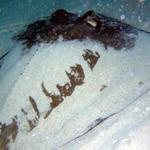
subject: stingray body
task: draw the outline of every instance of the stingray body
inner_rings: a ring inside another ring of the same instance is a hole
[[[149,98],[150,94],[150,48],[149,44],[150,40],[150,35],[147,33],[117,20],[98,14],[91,10],[82,15],[74,14],[61,9],[55,12],[49,17],[32,23],[27,26],[25,30],[15,35],[14,39],[21,42],[22,46],[17,47],[1,58],[3,61],[0,72],[0,98],[2,103],[0,113],[1,130],[0,135],[0,148],[13,150],[20,149],[24,150],[29,149],[40,149],[44,150],[51,149],[77,150],[78,149],[91,149],[95,150],[100,149],[106,150],[111,149],[123,150],[122,145],[127,149],[141,149],[140,145],[145,146],[145,150],[148,146],[148,139],[150,139],[150,135],[145,133],[149,130],[150,102]],[[23,50],[28,50],[26,54]]]

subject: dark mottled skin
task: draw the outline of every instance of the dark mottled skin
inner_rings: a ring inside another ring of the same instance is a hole
[[[14,119],[13,117],[12,121],[13,122],[7,125],[4,123],[5,124],[0,123],[0,150],[7,150],[9,149],[8,144],[12,141],[14,142],[17,136],[18,132],[18,125],[15,117]]]
[[[43,20],[40,20],[32,23],[28,25],[26,30],[20,33],[16,36],[15,37],[16,40],[22,41],[24,45],[28,48],[32,47],[34,44],[42,42],[52,42],[56,41],[59,37],[61,35],[64,39],[65,40],[72,40],[76,39],[83,40],[87,38],[97,41],[104,44],[104,47],[107,49],[108,46],[115,48],[117,50],[124,48],[128,49],[134,47],[136,38],[138,33],[136,29],[136,28],[121,22],[115,19],[109,18],[105,16],[98,14],[91,10],[85,13],[84,15],[80,16],[76,14],[73,14],[62,9],[59,9],[50,16]]]

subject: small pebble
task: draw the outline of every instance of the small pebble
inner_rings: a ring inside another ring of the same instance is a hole
[[[142,85],[143,83],[143,81],[139,81],[139,85]]]
[[[126,19],[125,18],[125,15],[121,15],[120,18],[122,20]]]

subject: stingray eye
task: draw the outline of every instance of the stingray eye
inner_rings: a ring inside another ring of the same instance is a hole
[[[94,20],[87,20],[87,23],[91,26],[95,28],[97,26],[97,22]]]

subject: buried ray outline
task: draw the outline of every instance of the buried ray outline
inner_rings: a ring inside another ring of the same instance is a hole
[[[104,45],[105,49],[109,46],[117,50],[124,49],[122,48],[128,49],[133,48],[135,44],[136,38],[138,34],[137,29],[129,25],[120,22],[120,21],[97,14],[93,11],[87,11],[84,15],[80,16],[67,12],[64,10],[58,10],[52,14],[51,17],[47,17],[46,19],[38,21],[28,25],[26,30],[18,34],[15,38],[20,41],[28,48],[32,47],[34,44],[44,42],[53,42],[58,39],[61,34],[64,40],[72,40],[77,39],[82,41],[87,38],[98,41]],[[45,87],[42,81],[41,86],[42,90],[46,93],[45,96],[49,96],[49,98],[53,99],[51,104],[55,106],[54,102],[57,102],[57,107],[65,98],[65,97],[70,96],[73,92],[75,88],[79,83],[77,85],[72,82],[74,76],[71,75],[71,73],[66,72],[66,74],[70,80],[70,82],[68,82],[64,85],[55,85],[61,94],[56,96],[55,93],[49,93]],[[28,99],[37,117],[31,120],[27,118],[28,113],[21,107],[21,112],[25,115],[31,131],[35,127],[37,126],[40,117],[40,113],[36,104],[36,101],[29,95]],[[19,125],[16,117],[15,120],[13,118],[13,122],[7,125],[5,123],[1,124],[0,141],[3,133],[15,122],[15,128],[17,128],[15,136],[11,135],[12,133],[7,132],[15,139],[18,131]],[[88,55],[83,54],[85,58],[84,59],[87,63],[90,69],[93,70],[94,66],[90,64],[93,60],[91,61],[87,60],[90,58],[86,58]],[[107,119],[103,118],[102,119],[98,119],[95,125],[100,123]],[[49,109],[46,113],[45,118],[50,114],[53,109]],[[97,57],[93,62],[97,63],[97,58],[99,59],[99,56],[95,54]],[[59,98],[63,97],[59,102],[58,100],[58,96]],[[4,140],[8,141],[8,136]],[[6,143],[6,149],[9,143]],[[63,92],[68,89],[70,91]],[[0,144],[4,144],[1,141]],[[80,85],[84,84],[82,82]],[[76,65],[74,69],[77,67]],[[69,68],[72,69],[74,68]],[[110,116],[106,117],[107,118]]]
[[[74,90],[77,85],[82,85],[83,83],[83,81],[85,77],[83,69],[81,65],[77,64],[75,64],[77,65],[69,68],[71,68],[71,72],[70,73],[66,72],[67,75],[70,80],[70,83],[67,82],[64,86],[61,86],[57,84],[56,86],[58,89],[60,93],[60,95],[57,95],[54,93],[55,94],[49,93],[49,95],[47,94],[48,92],[45,87],[43,83],[41,84],[43,91],[46,96],[48,95],[51,98],[52,102],[50,104],[51,108],[48,111],[44,117],[45,118],[47,118],[55,107],[57,107],[62,101],[63,103],[64,98],[67,96],[73,95],[72,94]]]

